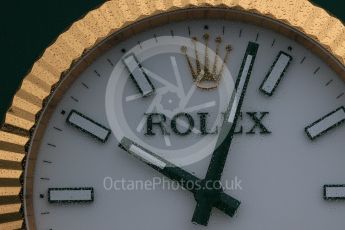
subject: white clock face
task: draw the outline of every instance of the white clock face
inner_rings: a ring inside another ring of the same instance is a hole
[[[70,87],[57,106],[46,128],[37,157],[34,173],[33,196],[34,220],[38,229],[218,229],[246,230],[251,229],[341,229],[344,225],[345,204],[339,200],[345,199],[345,166],[344,142],[345,128],[341,125],[345,118],[345,83],[327,64],[310,51],[294,41],[270,30],[241,22],[206,19],[202,20],[173,23],[145,31],[111,48],[87,68]],[[212,189],[204,192],[195,188],[183,189],[169,179],[173,175],[179,179],[182,174],[195,186],[206,177],[212,182],[221,179],[223,191]],[[207,90],[198,87],[200,77],[206,76],[209,72],[209,84],[215,84],[215,88]],[[219,155],[227,157],[223,169],[218,158],[211,161],[215,149],[227,150]],[[208,34],[209,68],[205,68],[205,34]],[[201,66],[198,72],[193,45],[195,36],[198,40],[197,49]],[[216,51],[221,60],[213,72],[214,55]],[[184,50],[185,46],[193,68],[189,67]],[[229,135],[224,137],[224,128],[228,127]],[[221,37],[218,52],[216,40]],[[220,70],[222,63],[225,59],[224,68]],[[219,163],[208,169],[215,162]],[[228,205],[222,210],[221,205]]]

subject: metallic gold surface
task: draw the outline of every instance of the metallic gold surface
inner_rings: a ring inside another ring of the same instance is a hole
[[[30,72],[24,79],[20,89],[15,96],[11,107],[7,113],[4,124],[0,133],[0,229],[16,229],[21,228],[23,221],[20,197],[22,186],[21,178],[23,171],[20,165],[24,158],[27,149],[25,147],[30,140],[30,133],[37,124],[37,119],[40,112],[44,107],[44,100],[51,95],[54,87],[75,62],[79,60],[90,50],[109,36],[135,22],[161,14],[191,8],[216,8],[231,9],[241,12],[247,12],[267,17],[280,22],[302,33],[312,39],[327,51],[329,55],[335,57],[341,66],[345,64],[345,28],[341,21],[331,16],[324,10],[313,5],[306,0],[201,0],[113,0],[105,3],[100,7],[90,12],[83,18],[75,23],[65,32],[58,37],[54,44],[47,48],[42,56],[33,66]],[[165,23],[170,20],[183,20],[196,15],[180,14],[173,19],[168,17],[158,20],[152,19],[149,24],[153,26]],[[315,47],[301,38],[295,38],[300,42],[327,60],[331,58],[321,52],[319,47]],[[274,29],[286,35],[292,34],[290,29],[269,25]],[[138,26],[128,33],[134,34],[147,28]],[[331,65],[341,76],[345,76],[342,68],[335,69],[337,65]],[[236,20],[230,13],[223,16],[229,18]],[[247,21],[246,16],[242,16],[241,20]],[[55,96],[63,96],[58,91]],[[123,32],[125,38],[127,32]],[[26,179],[32,181],[31,177]],[[259,26],[261,22],[256,22]]]
[[[222,37],[219,36],[214,39],[216,46],[215,57],[211,61],[208,52],[208,44],[211,39],[209,34],[206,33],[202,36],[205,43],[204,52],[203,56],[199,55],[202,53],[197,47],[198,38],[196,37],[191,38],[191,42],[193,43],[193,50],[191,53],[195,55],[191,57],[188,52],[188,48],[185,46],[181,46],[181,52],[185,57],[191,73],[193,80],[198,88],[206,90],[209,90],[217,88],[220,82],[224,67],[227,62],[227,60],[232,49],[230,44],[224,47],[225,53],[224,58],[219,57],[219,52],[222,41]],[[204,66],[201,65],[202,61],[200,60],[204,60]],[[193,64],[193,59],[195,60],[195,64]]]
[[[21,228],[23,224],[23,220],[19,220],[15,221],[11,221],[1,224],[1,229],[21,229]]]

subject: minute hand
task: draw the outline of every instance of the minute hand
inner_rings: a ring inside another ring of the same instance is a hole
[[[235,86],[235,90],[232,94],[227,110],[224,116],[224,120],[217,140],[216,147],[212,155],[210,163],[204,182],[208,184],[218,183],[221,178],[226,160],[234,134],[238,117],[240,113],[243,101],[249,81],[258,48],[258,44],[249,41]],[[193,216],[193,222],[204,225],[207,225],[211,213],[213,202],[218,202],[220,191],[215,191],[209,188],[205,188],[200,194],[196,196],[197,202],[198,202]]]

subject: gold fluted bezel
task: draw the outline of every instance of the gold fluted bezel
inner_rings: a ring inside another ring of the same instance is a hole
[[[317,54],[341,76],[345,79],[344,67],[345,61],[345,28],[341,21],[333,17],[324,10],[312,4],[306,0],[259,0],[117,0],[112,0],[106,2],[98,8],[90,12],[84,17],[72,25],[67,31],[60,35],[52,45],[47,48],[39,60],[35,62],[31,70],[24,79],[19,90],[14,97],[12,104],[6,115],[4,123],[0,131],[0,229],[17,229],[22,227],[24,218],[22,214],[23,204],[21,200],[23,188],[23,170],[22,165],[28,151],[35,153],[37,149],[47,121],[56,104],[73,80],[99,55],[112,46],[120,41],[144,30],[173,21],[200,18],[220,18],[245,21],[267,27],[296,40]],[[26,186],[30,189],[35,159],[35,154],[31,154],[26,160],[29,166],[26,170]],[[221,12],[214,13],[213,9],[226,9]],[[26,194],[25,200],[31,200],[31,194]],[[30,229],[34,229],[34,221],[29,223]],[[27,211],[32,213],[32,208],[28,204]]]

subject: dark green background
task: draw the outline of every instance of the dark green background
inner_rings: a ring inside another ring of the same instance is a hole
[[[30,0],[8,0],[1,3],[0,20],[1,26],[0,31],[1,47],[0,97],[0,121],[2,121],[5,113],[10,105],[13,96],[17,90],[22,79],[30,69],[34,62],[55,39],[60,34],[65,30],[75,21],[91,10],[104,2],[100,0]],[[342,0],[313,0],[314,3],[319,5],[345,22],[345,2]]]

